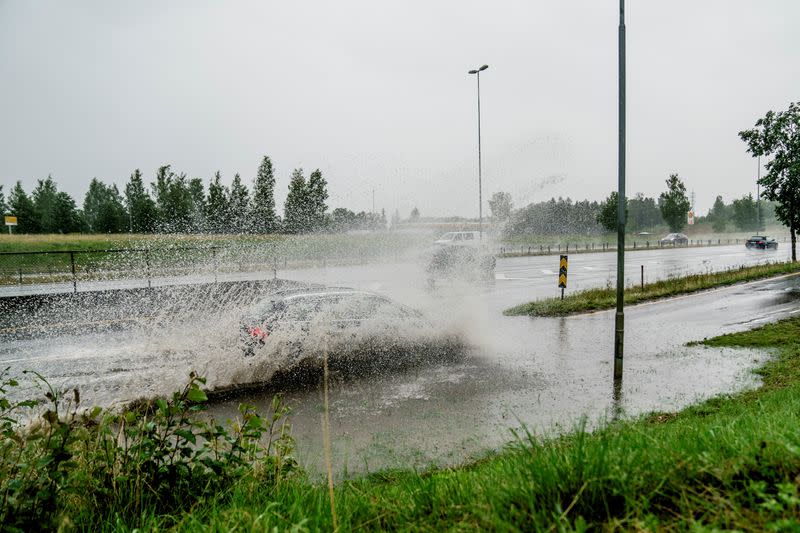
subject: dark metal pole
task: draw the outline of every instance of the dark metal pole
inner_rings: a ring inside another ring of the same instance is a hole
[[[477,73],[477,100],[478,122],[478,149],[479,167],[478,169],[479,179],[479,238],[482,239],[482,166],[481,143],[481,125],[480,102],[480,69]]]
[[[760,233],[762,230],[761,226],[762,224],[761,212],[760,197],[760,172],[761,174],[760,156],[758,156],[757,187],[757,200],[756,198],[757,206],[757,231]]]
[[[626,76],[625,67],[625,34],[624,11],[624,0],[620,0],[619,7],[620,11],[618,41],[619,76],[618,129],[618,225],[617,238],[617,281],[615,327],[614,374],[614,380],[621,380],[623,372],[624,332],[624,259],[625,237],[625,158],[626,150],[625,145],[626,135],[625,126],[626,122],[625,91]]]
[[[74,256],[74,252],[70,250],[70,257],[71,269],[73,285],[73,292],[77,294],[77,282],[75,262]]]

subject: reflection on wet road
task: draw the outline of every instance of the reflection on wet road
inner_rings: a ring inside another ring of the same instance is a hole
[[[429,291],[422,270],[412,261],[398,264],[324,268],[279,272],[280,277],[374,290],[424,311],[444,328],[461,330],[473,348],[462,361],[333,382],[331,393],[334,464],[340,472],[391,466],[457,462],[512,439],[510,430],[523,424],[539,434],[569,429],[585,415],[592,423],[616,409],[630,415],[652,410],[674,410],[698,399],[757,383],[749,370],[766,356],[755,352],[684,347],[685,342],[754,326],[799,311],[800,277],[754,283],[627,309],[625,377],[618,404],[614,406],[611,381],[613,313],[605,312],[560,319],[503,318],[502,310],[518,303],[556,294],[557,256],[499,259],[495,282],[480,287],[445,283]],[[203,313],[194,312],[190,321],[162,315],[146,326],[85,334],[60,334],[56,329],[41,337],[2,341],[0,365],[36,369],[62,386],[81,386],[84,397],[100,403],[166,393],[181,385],[191,368],[208,375],[211,383],[221,385],[254,379],[251,363],[243,360],[235,345],[240,308],[203,303]],[[788,252],[748,252],[739,246],[645,251],[628,254],[629,283],[636,283],[643,264],[647,280],[785,259]],[[313,470],[321,462],[320,390],[314,386],[286,391],[302,461]],[[613,282],[615,255],[599,253],[571,255],[569,291]],[[248,392],[235,399],[266,406],[272,393]],[[212,407],[215,415],[235,416],[235,404],[221,402]]]

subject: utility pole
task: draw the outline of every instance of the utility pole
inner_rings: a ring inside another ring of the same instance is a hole
[[[760,204],[760,176],[761,172],[760,155],[758,156],[757,185],[757,196],[756,200],[757,206],[757,232],[761,233],[762,229],[761,205]]]
[[[615,382],[622,379],[623,371],[624,336],[624,261],[626,200],[625,191],[626,114],[625,91],[626,75],[625,48],[624,0],[620,0],[619,9],[618,50],[619,72],[618,88],[619,92],[618,111],[618,196],[617,231],[617,275],[614,354],[614,378]]]

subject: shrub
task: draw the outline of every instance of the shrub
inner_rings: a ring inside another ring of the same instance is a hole
[[[8,398],[10,390],[19,385],[6,368],[0,375],[0,495],[0,529],[10,531],[60,527],[73,521],[84,522],[115,516],[133,523],[145,513],[166,514],[186,509],[206,497],[219,494],[245,475],[257,476],[262,485],[271,486],[298,470],[291,455],[294,447],[287,420],[288,409],[277,396],[273,399],[270,416],[260,416],[252,405],[239,405],[240,419],[225,426],[205,416],[207,397],[201,387],[206,381],[192,372],[186,386],[168,399],[159,399],[120,413],[94,408],[87,412],[79,411],[80,397],[76,388],[67,398],[55,390],[39,374],[31,373],[46,389],[43,402],[28,400],[15,403]],[[44,411],[24,426],[18,412],[39,406]]]

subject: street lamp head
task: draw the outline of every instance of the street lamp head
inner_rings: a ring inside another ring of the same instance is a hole
[[[478,69],[480,71],[482,71],[488,69],[488,65],[485,64]]]
[[[478,72],[478,70],[471,70],[467,73],[472,74],[477,74]]]

